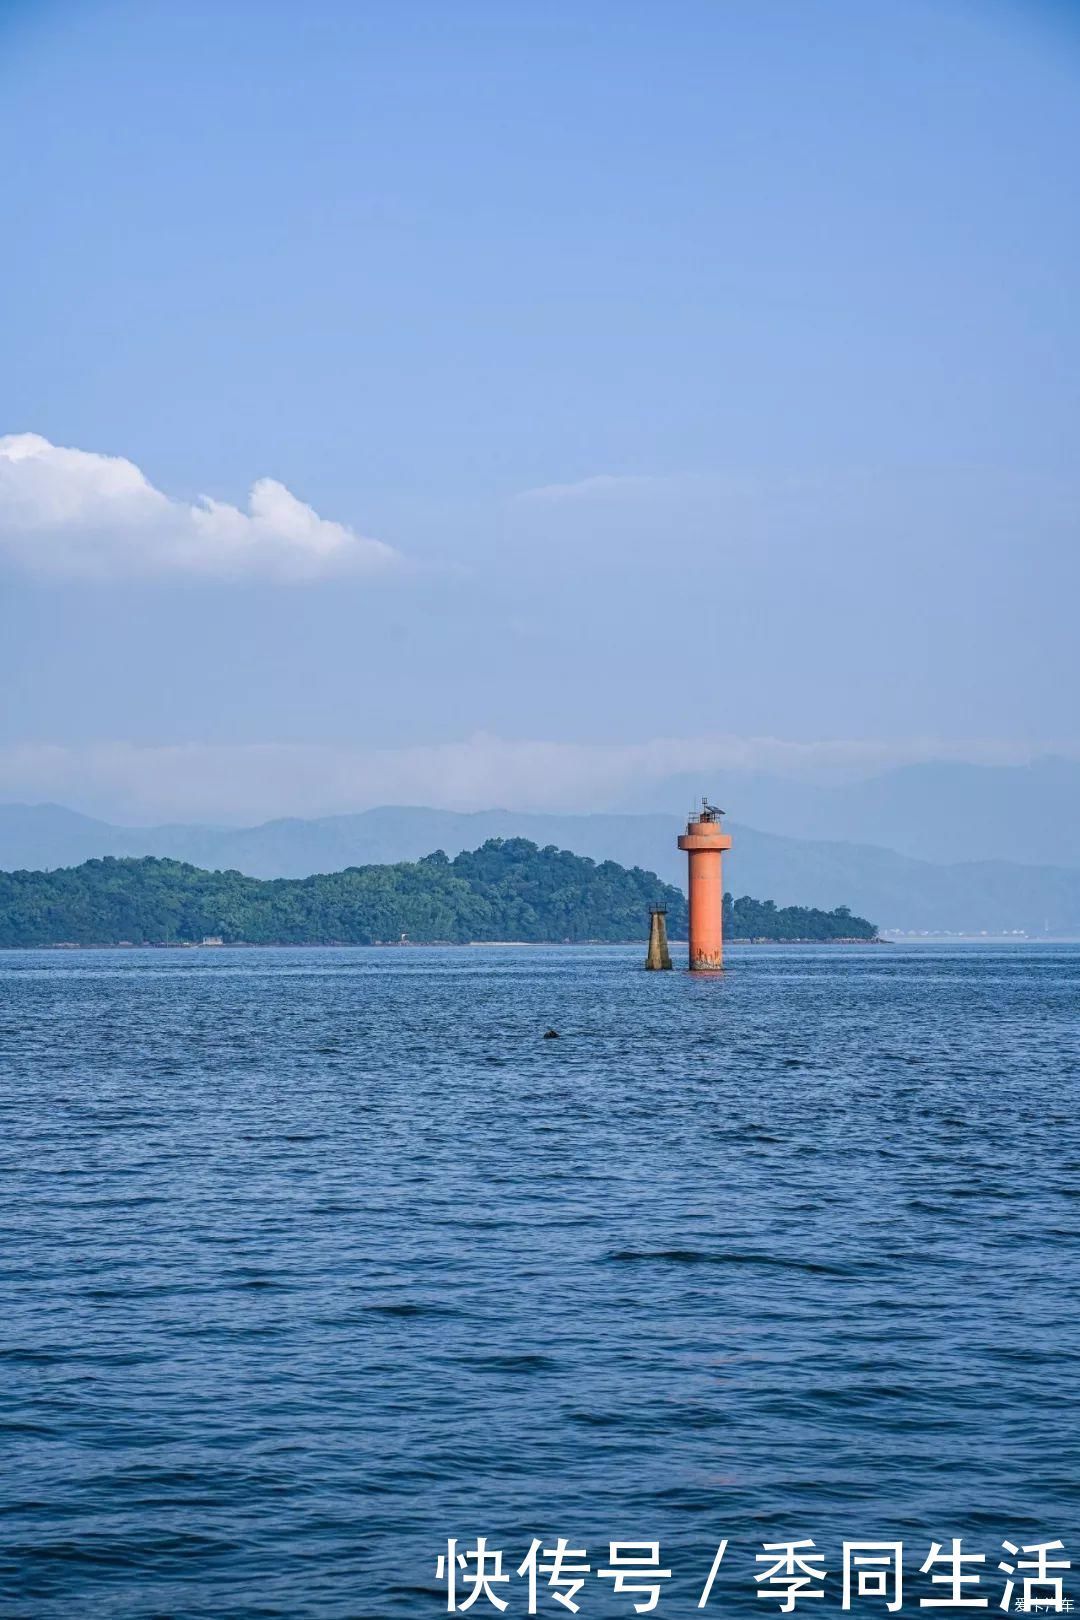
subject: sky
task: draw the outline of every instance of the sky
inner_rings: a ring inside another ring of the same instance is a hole
[[[0,120],[7,229],[0,288],[0,799],[53,799],[114,818],[244,820],[397,802],[599,810],[679,773],[850,771],[927,758],[1021,760],[1052,751],[1078,755],[1078,564],[1080,8],[1051,0],[670,0],[315,1],[302,7],[273,0],[0,0]]]

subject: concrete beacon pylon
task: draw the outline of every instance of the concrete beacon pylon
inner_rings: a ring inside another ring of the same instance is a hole
[[[691,813],[685,834],[678,838],[678,847],[688,853],[689,949],[689,967],[691,971],[718,972],[723,969],[723,894],[722,855],[732,847],[732,837],[723,831],[721,821],[723,812],[702,799],[702,811]]]
[[[647,970],[670,970],[673,966],[669,950],[666,933],[666,907],[655,905],[650,908],[650,935],[646,966]]]

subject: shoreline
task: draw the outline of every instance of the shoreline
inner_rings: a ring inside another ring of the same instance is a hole
[[[501,940],[439,941],[307,941],[153,942],[149,941],[83,942],[66,941],[50,943],[0,946],[0,950],[74,951],[81,950],[197,951],[296,949],[300,950],[345,949],[368,950],[467,949],[499,948],[504,949],[605,948],[638,946],[641,942],[635,939],[617,940]],[[736,937],[726,942],[730,946],[777,947],[818,945],[825,946],[868,946],[895,943],[881,937],[870,939],[851,937],[832,939],[800,938],[796,939],[742,938]],[[671,940],[673,946],[685,948],[687,941]]]

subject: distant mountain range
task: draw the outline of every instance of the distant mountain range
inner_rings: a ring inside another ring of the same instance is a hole
[[[312,820],[285,819],[243,829],[188,825],[124,828],[53,805],[0,805],[0,869],[54,869],[105,855],[172,857],[207,869],[234,869],[254,877],[299,877],[339,871],[350,866],[415,860],[440,848],[452,857],[493,837],[518,837],[657,873],[665,881],[683,885],[686,870],[674,842],[682,820],[673,814],[554,815],[495,810],[463,813],[418,807],[388,807]],[[735,893],[769,897],[781,905],[806,905],[830,910],[841,904],[875,920],[884,929],[980,932],[1022,931],[1080,937],[1080,868],[1036,866],[998,860],[937,864],[873,845],[776,835],[731,822],[736,845],[726,869],[727,886]]]
[[[786,837],[877,845],[920,860],[941,863],[1000,861],[1080,868],[1080,761],[1047,756],[1027,764],[1000,766],[934,761],[891,769],[863,779],[827,784],[751,772],[738,772],[714,786],[721,794],[719,801],[755,828]],[[702,788],[698,777],[671,777],[624,806],[638,811],[694,803]]]

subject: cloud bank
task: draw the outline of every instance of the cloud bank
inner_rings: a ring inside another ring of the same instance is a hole
[[[14,434],[0,437],[0,554],[28,571],[53,578],[107,578],[181,576],[225,580],[258,578],[283,582],[311,581],[330,576],[381,574],[392,569],[402,560],[392,547],[322,517],[276,480],[263,477],[252,486],[246,510],[205,496],[192,503],[170,497],[154,487],[135,464],[124,458],[57,446],[38,434]]]
[[[1047,751],[1077,757],[1078,745],[925,740],[796,742],[770,738],[659,738],[637,742],[597,744],[504,739],[482,733],[459,741],[388,748],[343,744],[248,743],[141,746],[115,741],[72,746],[33,744],[0,747],[0,801],[55,801],[125,823],[183,820],[252,823],[284,815],[314,816],[397,803],[460,810],[500,808],[535,811],[588,811],[616,807],[628,791],[675,779],[674,809],[684,810],[685,776],[692,773],[704,789],[723,794],[727,780],[749,770],[820,778],[868,774],[895,765],[941,758],[989,763],[1021,763]]]

